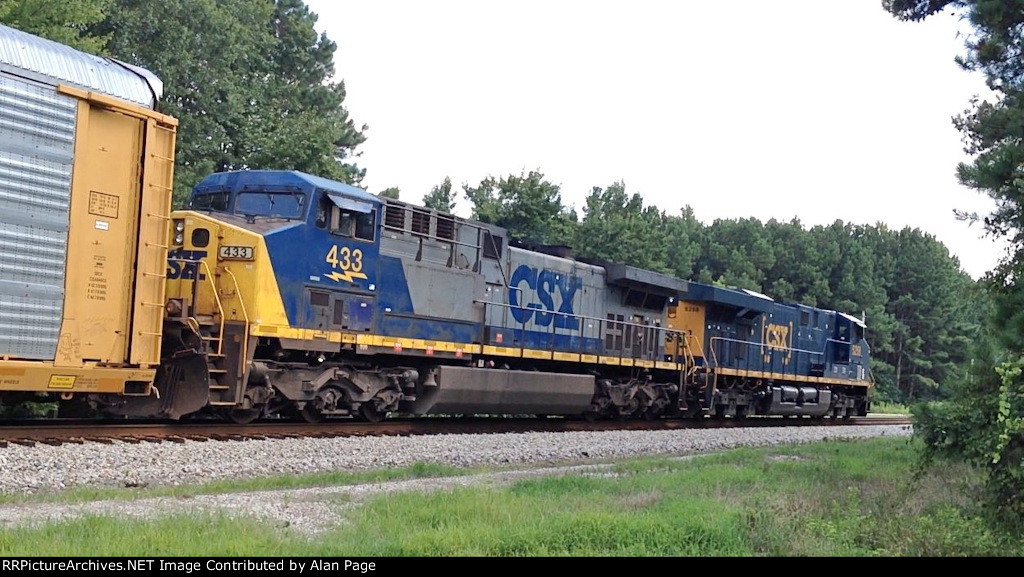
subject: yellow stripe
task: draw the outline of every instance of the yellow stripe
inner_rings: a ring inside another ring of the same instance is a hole
[[[630,359],[553,351],[461,343],[399,337],[393,337],[364,333],[355,334],[337,331],[326,331],[257,324],[252,327],[251,332],[253,336],[275,337],[314,341],[327,341],[332,343],[353,344],[394,349],[396,344],[403,350],[426,350],[431,349],[436,352],[461,352],[465,354],[479,354],[549,360],[568,362],[599,363],[609,365],[634,366],[670,370],[680,370],[681,364],[639,359]]]
[[[832,384],[868,387],[869,383],[865,381],[824,377],[816,377],[768,372],[743,370],[724,368],[715,370],[718,374],[732,376],[738,376],[779,380],[786,380],[825,384]]]
[[[67,392],[104,393],[124,394],[126,381],[146,382],[146,387],[138,393],[143,396],[151,393],[150,386],[155,376],[155,369],[100,367],[95,363],[89,362],[77,367],[57,367],[50,361],[0,361],[0,376],[4,377],[3,391]]]
[[[510,356],[521,357],[521,350],[516,348],[506,347],[497,347],[486,345],[482,346],[483,354],[488,355]]]

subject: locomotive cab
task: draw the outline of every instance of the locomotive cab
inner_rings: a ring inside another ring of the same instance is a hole
[[[272,369],[253,360],[265,357],[279,362],[308,364],[342,349],[340,332],[371,332],[376,308],[379,200],[355,187],[294,171],[237,171],[210,175],[195,187],[187,210],[172,213],[173,245],[168,261],[168,310],[196,321],[210,365],[210,407],[223,407],[233,420],[250,420],[263,413],[282,387],[301,390],[303,379],[272,387],[266,380]],[[298,390],[295,394],[304,401],[310,396]]]

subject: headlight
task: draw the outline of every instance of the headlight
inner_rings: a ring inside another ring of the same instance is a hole
[[[184,236],[185,224],[183,219],[173,219],[173,232],[174,230],[173,240],[172,244],[178,246],[184,245]]]

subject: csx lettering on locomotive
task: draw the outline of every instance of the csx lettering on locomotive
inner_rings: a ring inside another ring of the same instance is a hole
[[[764,341],[770,350],[786,351],[791,348],[790,331],[791,327],[786,325],[772,324],[765,325]]]
[[[167,279],[174,280],[180,279],[191,280],[196,280],[196,275],[198,266],[197,262],[203,259],[207,256],[208,252],[204,250],[188,250],[181,249],[168,252],[168,268],[166,272]],[[198,280],[205,280],[207,276],[203,273],[199,272]]]
[[[766,363],[771,358],[769,354],[772,351],[778,351],[785,354],[781,359],[784,364],[788,364],[790,360],[792,352],[792,325],[786,325],[771,323],[765,323],[763,327],[762,342],[762,351],[765,355]]]
[[[521,323],[529,323],[532,317],[534,324],[541,326],[549,326],[554,322],[555,328],[563,328],[573,330],[579,330],[579,319],[574,316],[573,302],[576,291],[582,287],[582,278],[547,269],[540,270],[523,263],[513,273],[510,282],[511,288],[509,298],[514,319]],[[522,284],[534,291],[538,302],[523,303],[528,297],[528,291],[523,288]],[[556,290],[560,302],[555,315],[555,300]]]

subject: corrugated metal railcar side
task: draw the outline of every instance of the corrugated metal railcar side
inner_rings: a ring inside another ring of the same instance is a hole
[[[145,70],[89,54],[0,25],[0,391],[59,392],[66,398],[78,392],[149,395],[160,356],[166,253],[176,127],[176,121],[153,110],[162,88],[157,78]]]

